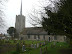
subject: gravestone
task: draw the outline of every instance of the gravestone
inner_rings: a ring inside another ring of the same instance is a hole
[[[25,49],[25,45],[22,46],[22,51],[27,51]]]
[[[35,43],[34,48],[36,48],[36,44]]]
[[[45,42],[43,42],[43,45],[45,45]]]
[[[35,47],[33,45],[33,44],[31,44],[31,48]]]
[[[56,44],[56,42],[53,42],[54,47]]]
[[[39,47],[39,43],[37,43],[37,49]]]

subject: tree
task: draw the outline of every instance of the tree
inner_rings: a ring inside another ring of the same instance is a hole
[[[58,3],[56,3],[56,7],[58,8],[57,12],[53,12],[46,7],[45,8],[46,15],[49,17],[45,17],[41,18],[43,19],[42,24],[43,28],[49,33],[50,31],[50,33],[59,34],[66,35],[70,40],[71,45],[72,45],[71,41],[72,43],[72,0],[60,0],[60,2]]]
[[[4,14],[3,10],[4,8],[3,9],[4,5],[5,7],[4,2],[8,1],[6,0],[0,0],[0,27],[3,27],[4,25],[4,19],[3,19],[5,15]]]
[[[8,35],[9,33],[11,37],[12,35],[12,38],[14,38],[16,34],[16,29],[13,27],[9,27],[7,31]]]
[[[42,16],[46,16],[45,14],[45,10],[44,9],[47,5],[49,9],[52,9],[52,5],[53,6],[55,1],[57,2],[59,2],[55,0],[56,1],[53,0],[40,0],[39,3],[40,4],[36,4],[37,6],[37,7],[33,7],[33,8],[31,12],[28,16],[29,16],[30,20],[27,20],[31,22],[29,22],[32,26],[37,27],[42,27],[42,22],[41,24],[42,20]],[[38,9],[36,8],[38,7]],[[34,5],[35,5],[35,4],[34,3]]]

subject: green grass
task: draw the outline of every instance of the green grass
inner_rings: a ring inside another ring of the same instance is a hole
[[[37,41],[27,40],[23,42],[25,42],[25,44],[33,44],[31,43],[35,44],[40,43],[45,41]]]
[[[46,45],[35,49],[33,48],[27,47],[26,45],[26,52],[22,52],[22,47],[21,43],[23,43],[23,42],[28,45],[33,44],[31,43],[35,44],[45,42],[43,41],[30,41],[32,40],[20,41],[21,40],[16,41],[16,42],[15,44],[13,40],[9,40],[11,45],[15,45],[18,41],[19,42],[21,46],[20,51],[21,49],[20,54],[40,54],[40,48],[42,48],[42,53],[44,54],[44,50],[45,52],[44,48],[47,47],[47,53],[50,54],[60,54],[59,50],[61,49],[68,48],[69,48],[69,44],[68,44],[64,42],[56,42],[56,45],[54,47],[53,43],[55,42],[47,42],[46,40]],[[7,54],[18,54],[18,52],[14,51],[10,51],[10,52],[5,53]],[[50,46],[53,45],[52,47]],[[61,44],[61,48],[60,46]]]
[[[53,43],[52,41],[51,43],[47,43],[47,45],[46,45],[41,47],[44,53],[44,48],[47,46],[47,52],[50,54],[60,54],[59,49],[66,48],[68,48],[69,45],[67,43],[59,42],[55,44],[57,45],[52,48],[51,46]],[[36,48],[38,49],[32,49],[29,51],[23,53],[25,54],[40,54],[40,48]],[[60,46],[61,44],[61,48]],[[22,52],[21,54],[23,54]]]

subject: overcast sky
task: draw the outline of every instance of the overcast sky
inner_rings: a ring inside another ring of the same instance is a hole
[[[6,18],[5,16],[5,20],[6,28],[5,26],[4,31],[5,33],[7,29],[9,29],[7,28],[12,26],[15,27],[16,14],[17,15],[21,14],[20,13],[21,1],[21,0],[8,0],[8,1],[5,6],[6,6],[4,11]],[[31,26],[28,21],[30,18],[28,16],[30,12],[31,14],[31,11],[35,8],[36,9],[40,9],[41,8],[40,5],[42,5],[42,6],[45,5],[46,5],[46,4],[45,0],[22,0],[22,4],[23,8],[22,10],[24,12],[22,13],[26,18],[26,27],[31,27]],[[42,3],[43,1],[43,4]]]

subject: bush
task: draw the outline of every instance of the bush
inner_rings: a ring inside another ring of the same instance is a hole
[[[12,51],[11,54],[18,54],[20,53],[16,51]]]

